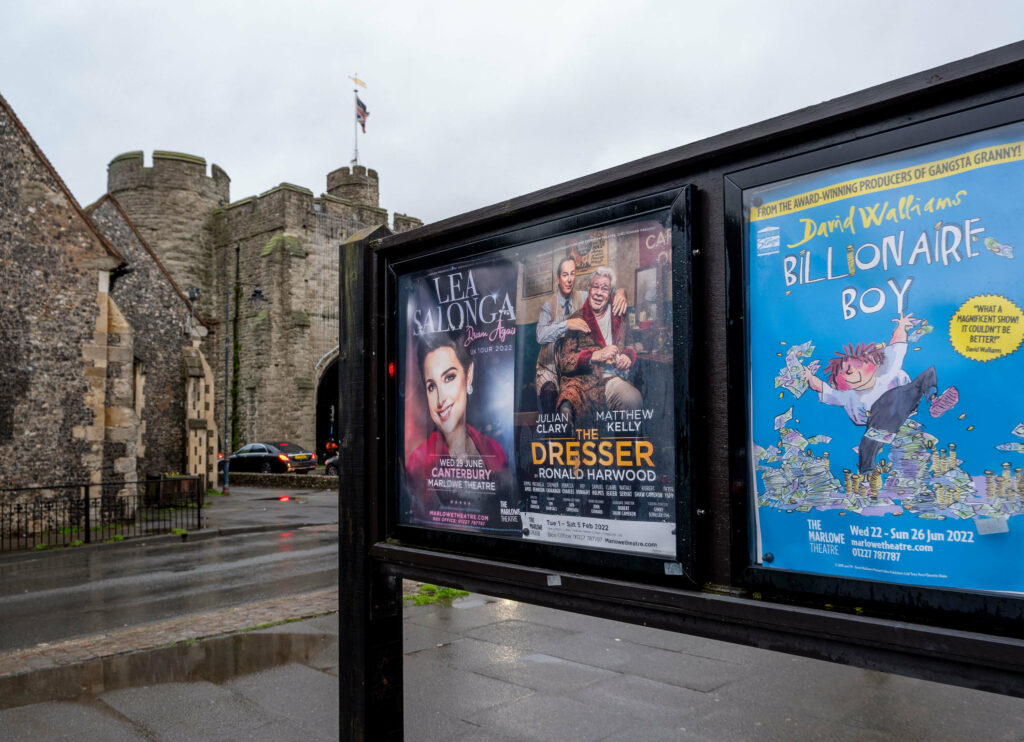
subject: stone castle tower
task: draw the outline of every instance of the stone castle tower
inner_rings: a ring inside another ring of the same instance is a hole
[[[143,152],[126,153],[111,160],[108,170],[108,188],[182,289],[198,288],[201,296],[194,306],[213,331],[202,348],[215,367],[217,423],[223,425],[225,398],[231,434],[223,449],[234,450],[243,443],[280,438],[320,450],[337,426],[337,382],[339,251],[342,243],[357,232],[388,224],[388,211],[379,206],[379,178],[376,171],[360,166],[338,168],[327,175],[327,192],[317,197],[308,189],[285,182],[258,195],[230,203],[228,175],[214,164],[208,175],[203,157],[155,150],[151,167],[144,167]],[[391,228],[395,233],[421,226],[419,219],[395,213]],[[229,379],[225,384],[225,347]]]
[[[206,161],[202,158],[174,152],[154,151],[152,168],[143,167],[143,151],[134,151],[117,156],[108,166],[108,192],[118,200],[146,242],[157,251],[158,256],[176,281],[182,288],[199,287],[205,296],[211,288],[211,267],[209,258],[213,251],[211,216],[214,210],[228,202],[230,179],[220,167],[213,164],[211,176],[206,175]]]

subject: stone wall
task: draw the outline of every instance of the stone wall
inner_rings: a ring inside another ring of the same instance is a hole
[[[0,97],[0,271],[6,288],[0,294],[0,441],[0,488],[66,482],[96,481],[101,473],[105,428],[107,300],[106,277],[122,258],[96,231],[5,101]]]
[[[359,231],[388,223],[388,211],[380,207],[378,173],[360,166],[338,168],[327,175],[327,192],[316,198],[311,190],[285,182],[255,197],[228,203],[229,178],[215,165],[207,178],[203,158],[155,151],[152,168],[144,168],[140,151],[122,155],[110,162],[108,188],[183,289],[198,286],[203,292],[195,307],[212,331],[202,346],[214,369],[216,421],[222,428],[227,406],[231,439],[224,443],[225,451],[255,440],[274,438],[289,439],[311,448],[316,446],[316,390],[321,376],[336,353],[338,333],[338,258],[341,242]],[[414,217],[395,215],[396,229],[407,230],[422,224]],[[228,337],[228,382],[224,373],[225,333]],[[250,301],[257,288],[264,302]]]
[[[105,483],[103,495],[127,494],[134,491],[127,488],[124,483],[137,480],[137,458],[141,429],[138,416],[134,408],[134,380],[135,334],[131,325],[113,299],[109,297],[110,289],[108,285],[108,298],[106,315],[106,386],[103,400],[104,430],[102,464],[99,478]]]
[[[186,383],[184,353],[192,346],[192,330],[205,335],[204,325],[192,319],[190,303],[180,288],[170,277],[146,242],[128,219],[116,198],[108,194],[88,209],[88,213],[100,230],[127,260],[132,270],[115,280],[110,293],[135,335],[131,357],[126,354],[111,369],[111,373],[119,373],[127,381],[110,391],[128,391],[128,406],[139,419],[139,436],[128,448],[136,448],[139,475],[144,478],[155,477],[168,472],[185,473],[188,468],[186,456]]]
[[[186,154],[158,150],[153,152],[153,167],[144,167],[142,151],[122,154],[112,160],[108,167],[108,192],[115,196],[145,241],[153,250],[179,286],[185,289],[197,286],[205,293],[211,290],[210,259],[213,241],[210,226],[212,212],[229,201],[230,178],[220,167],[212,164],[210,177],[206,173],[206,160]]]
[[[248,472],[231,472],[230,473],[230,486],[247,486],[279,489],[283,488],[298,489],[337,490],[339,485],[338,477],[319,474],[264,474]]]
[[[215,215],[220,271],[214,279],[218,317],[223,317],[224,281],[226,277],[231,320],[232,352],[239,356],[239,377],[237,383],[237,444],[279,436],[312,448],[316,446],[316,389],[327,359],[336,351],[339,327],[338,306],[338,253],[341,242],[354,232],[387,222],[388,212],[373,205],[353,203],[326,195],[315,198],[310,190],[284,183],[256,197],[231,204]],[[256,304],[249,300],[257,287],[266,301]],[[238,289],[237,316],[235,308],[235,285]]]

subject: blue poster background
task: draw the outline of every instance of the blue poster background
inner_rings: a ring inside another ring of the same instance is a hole
[[[1024,126],[1012,125],[777,183],[744,192],[749,285],[750,399],[756,528],[755,560],[767,568],[970,590],[1024,593],[1024,384],[1024,357],[1019,347],[1024,327],[1024,196]],[[866,422],[839,404],[826,404],[844,376],[830,384],[829,361],[856,344],[875,352],[873,364],[844,362],[855,385],[868,376],[911,399],[913,382],[928,386],[912,410],[894,426],[867,389]],[[872,451],[872,441],[881,448],[865,462],[860,450]]]

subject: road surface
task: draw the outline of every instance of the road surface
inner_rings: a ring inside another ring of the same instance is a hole
[[[338,526],[327,524],[297,529],[221,537],[192,542],[124,543],[113,546],[70,548],[0,559],[0,652],[191,614],[338,586]]]

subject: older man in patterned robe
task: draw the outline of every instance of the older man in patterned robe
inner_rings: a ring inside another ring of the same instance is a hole
[[[602,267],[597,269],[591,279],[587,300],[581,309],[571,316],[582,319],[587,325],[590,332],[568,331],[563,339],[559,359],[559,372],[562,379],[557,410],[576,425],[593,421],[597,411],[639,409],[642,404],[640,392],[627,380],[628,372],[636,360],[635,350],[628,345],[628,327],[622,316],[615,316],[609,307],[613,289],[613,276],[610,270]]]

